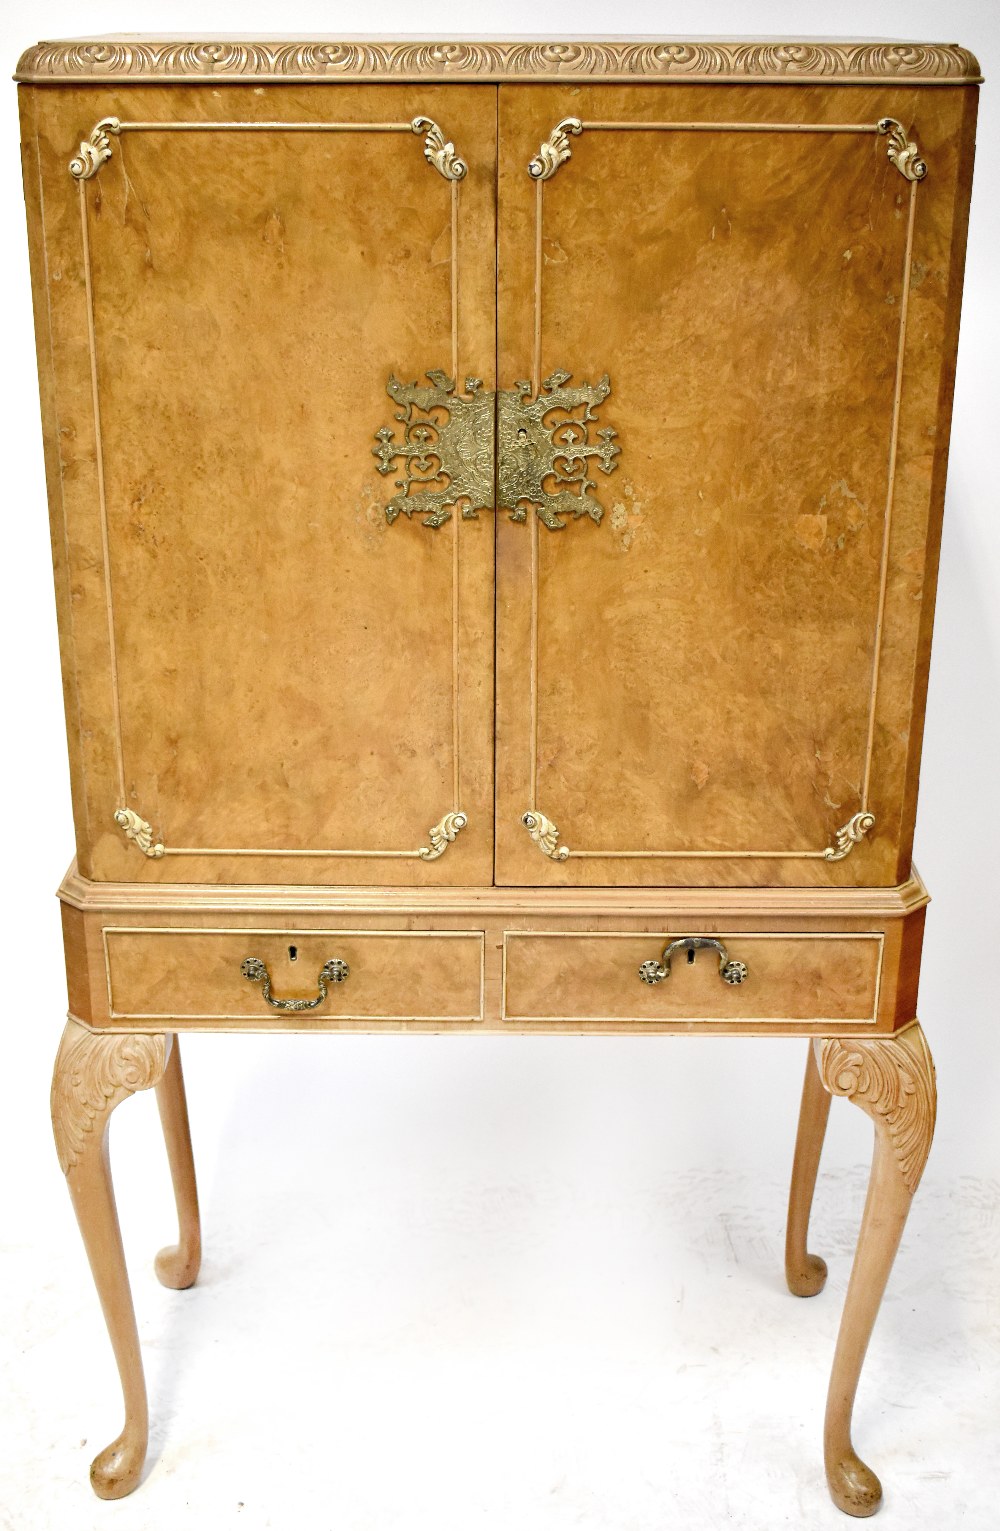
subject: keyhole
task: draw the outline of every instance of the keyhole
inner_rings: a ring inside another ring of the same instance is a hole
[[[294,945],[289,945],[288,952],[289,960],[293,962],[297,960],[297,947]]]
[[[693,948],[689,948],[687,952],[687,960],[689,965],[693,964],[695,960],[695,951]]]

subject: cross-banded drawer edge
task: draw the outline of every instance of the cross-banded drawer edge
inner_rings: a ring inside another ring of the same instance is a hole
[[[262,927],[124,926],[104,925],[101,932],[109,1019],[111,1023],[123,1021],[168,1021],[178,1018],[171,1009],[119,1009],[115,1003],[114,944],[116,937],[159,937],[176,941],[192,938],[238,938],[248,957],[264,937],[298,944],[327,940],[332,948],[335,941],[390,942],[428,941],[437,943],[471,941],[477,944],[475,1003],[461,1013],[442,1014],[440,1010],[425,1013],[383,1014],[374,1009],[355,1014],[353,1007],[342,1011],[316,1012],[316,1023],[372,1023],[401,1021],[453,1024],[483,1023],[485,1016],[486,971],[485,934],[483,930],[394,930],[378,928],[324,928],[285,926]],[[216,1007],[183,1012],[183,1021],[232,1022],[253,1025],[256,1017],[262,1023],[275,1019],[277,1012],[270,1013],[263,1002],[258,1017],[243,1010],[226,1010]],[[234,969],[234,993],[243,992],[238,987],[238,969]],[[196,974],[189,981],[198,982]]]
[[[501,1019],[517,1025],[547,1024],[624,1026],[633,1023],[642,1024],[643,987],[636,976],[623,969],[623,984],[635,977],[635,1007],[628,1013],[614,1015],[570,1007],[569,1013],[559,1014],[548,1008],[529,1013],[510,1005],[511,942],[575,941],[579,943],[623,942],[644,943],[648,946],[648,958],[655,959],[663,945],[683,934],[698,935],[699,931],[632,932],[550,929],[508,929],[504,931],[501,994]],[[885,933],[877,930],[836,932],[735,930],[723,931],[712,930],[710,935],[728,944],[731,956],[739,958],[742,943],[772,942],[777,943],[861,943],[873,948],[874,970],[866,992],[871,992],[868,1013],[846,1017],[809,1013],[809,1023],[841,1028],[846,1024],[867,1028],[878,1025],[885,954]],[[699,1008],[696,1014],[666,1017],[681,1024],[695,1021],[723,1025],[783,1025],[800,1018],[780,1013],[781,1005],[772,1006],[777,1013],[739,1017],[726,1005],[728,985],[721,984],[715,992],[715,1002]],[[788,985],[780,983],[774,986],[776,996],[786,993]],[[662,1018],[650,1016],[647,1023],[652,1027]],[[707,952],[699,960],[713,960]],[[542,955],[542,948],[536,945],[535,954]]]

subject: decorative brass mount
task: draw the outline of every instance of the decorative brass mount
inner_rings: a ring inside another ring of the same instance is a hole
[[[612,390],[607,372],[593,385],[585,383],[569,387],[571,373],[558,369],[542,382],[543,391],[534,399],[529,382],[516,382],[514,390],[501,392],[498,397],[498,507],[508,510],[513,521],[525,522],[529,506],[549,530],[564,530],[566,515],[578,519],[585,514],[598,524],[603,516],[603,507],[590,493],[596,483],[588,477],[588,459],[595,459],[604,475],[615,470],[620,453],[615,430],[607,425],[597,431],[597,442],[589,440],[589,424],[597,419],[595,411]],[[552,489],[544,487],[550,479],[557,486]]]
[[[405,385],[390,375],[386,391],[399,407],[394,417],[402,426],[400,442],[392,428],[383,426],[376,433],[373,455],[379,459],[378,472],[387,476],[398,459],[402,476],[394,482],[398,491],[384,508],[390,525],[401,514],[423,513],[423,525],[437,529],[451,518],[450,507],[461,504],[463,518],[475,518],[481,509],[493,509],[495,393],[483,391],[480,378],[465,378],[465,395],[455,393],[455,380],[439,370],[428,370],[429,387],[416,382]]]
[[[384,508],[388,522],[420,512],[426,527],[439,528],[451,518],[451,507],[461,505],[463,518],[475,518],[480,510],[497,507],[508,510],[513,521],[524,522],[531,507],[548,530],[563,530],[566,516],[602,521],[603,509],[591,492],[596,483],[587,476],[590,458],[605,475],[615,470],[620,450],[613,427],[601,427],[592,441],[588,427],[597,420],[596,409],[612,391],[607,373],[595,384],[569,386],[572,374],[558,369],[543,381],[543,391],[534,398],[529,382],[517,382],[514,389],[496,394],[482,390],[481,379],[466,378],[464,395],[455,393],[455,380],[438,369],[426,372],[430,387],[416,382],[404,384],[391,375],[386,390],[396,404],[401,440],[394,429],[383,425],[375,434],[379,473],[401,472],[394,484],[398,491]],[[494,456],[497,466],[497,493],[494,499]]]
[[[741,985],[748,976],[747,964],[737,959],[730,959],[725,944],[716,938],[702,937],[682,937],[670,941],[663,950],[660,961],[650,960],[643,962],[638,969],[638,976],[642,982],[651,985],[658,984],[670,976],[672,957],[682,951],[687,952],[689,962],[693,962],[695,952],[702,950],[712,950],[719,958],[719,974],[723,981],[730,985]]]
[[[348,978],[350,971],[348,963],[340,958],[332,958],[325,963],[317,978],[318,995],[312,999],[279,999],[272,994],[270,976],[266,964],[256,956],[249,956],[242,962],[240,971],[243,977],[252,983],[260,983],[264,1000],[274,1009],[291,1012],[301,1012],[318,1008],[327,998],[329,984],[340,984]]]

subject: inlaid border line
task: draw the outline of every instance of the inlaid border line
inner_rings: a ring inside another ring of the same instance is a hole
[[[851,823],[869,813],[869,794],[875,725],[875,714],[888,572],[889,542],[894,486],[916,197],[917,181],[911,180],[894,394],[890,432],[889,472],[883,535],[879,598],[877,607],[861,804]],[[663,131],[844,134],[880,136],[879,123],[833,123],[829,124],[720,122],[631,122],[612,120],[583,120],[580,131],[629,132]],[[826,850],[712,850],[575,850],[562,845],[558,859],[659,859],[832,860]],[[530,798],[534,812],[537,799],[538,704],[537,695],[538,586],[539,582],[537,529],[533,520],[532,563],[532,609],[530,647],[531,696],[530,765]],[[538,392],[541,365],[541,236],[543,179],[536,179],[534,386]]]
[[[112,155],[105,129],[116,136],[124,132],[247,131],[377,133],[414,133],[413,121],[376,123],[189,121],[176,122],[134,121],[103,118],[81,146],[81,157],[71,162],[71,172],[78,185],[88,331],[88,341],[102,555],[109,643],[115,753],[120,807],[127,805],[122,718],[115,626],[99,391],[93,282],[86,184]],[[385,850],[192,847],[163,846],[158,856],[238,856],[436,860],[466,821],[459,807],[460,779],[458,685],[459,557],[456,533],[452,564],[453,591],[452,602],[453,791],[454,813],[430,831],[432,845],[411,850]],[[458,347],[458,287],[457,254],[458,182],[451,180],[451,354],[456,378]],[[448,818],[462,819],[436,844],[435,835],[440,834]]]
[[[539,617],[539,529],[537,516],[530,516],[531,600],[530,623],[530,768],[529,799],[532,810],[537,807],[538,746],[538,639]],[[535,212],[534,284],[534,310],[532,368],[532,395],[537,398],[541,390],[542,300],[543,243],[542,236],[544,183],[540,179],[536,183]]]
[[[85,182],[82,178],[78,183],[87,315],[88,342],[97,483],[104,583],[109,646],[109,666],[112,695],[116,766],[118,779],[119,801],[123,805],[127,802],[115,627],[103,450],[103,441],[98,377],[93,285],[88,213]]]
[[[461,794],[460,747],[460,542],[459,529],[461,520],[460,509],[456,504],[451,518],[452,550],[452,745],[453,767],[453,810],[456,815],[462,813]],[[451,370],[457,389],[459,374],[459,280],[458,247],[459,181],[450,181],[451,244]]]
[[[656,122],[652,121],[632,122],[610,120],[604,121],[583,120],[582,128],[587,131],[634,131],[737,132],[818,133],[878,134],[877,124],[838,123],[824,124],[742,122],[672,121]]]
[[[233,131],[252,132],[267,131],[300,132],[387,133],[413,133],[412,122],[390,122],[368,123],[338,122],[238,121],[132,121],[118,119],[118,131],[166,132],[189,131]]]

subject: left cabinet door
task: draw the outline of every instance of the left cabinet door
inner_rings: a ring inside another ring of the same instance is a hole
[[[22,130],[47,462],[80,868],[90,878],[175,882],[473,884],[492,881],[493,529],[492,488],[495,291],[496,89],[482,86],[205,86],[22,89]]]

